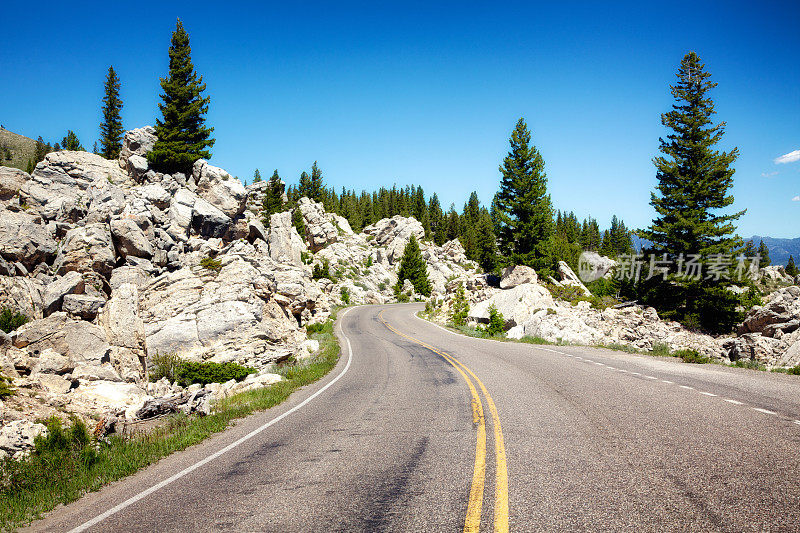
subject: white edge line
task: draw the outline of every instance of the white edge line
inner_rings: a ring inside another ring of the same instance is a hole
[[[426,320],[414,313],[415,318],[421,321],[434,326],[452,335],[462,337],[466,337],[466,336],[452,331],[430,320]],[[536,349],[569,356],[578,359],[582,359],[582,357],[551,349],[541,347],[538,345],[531,345]],[[776,415],[777,413],[763,409],[757,408],[752,408],[755,410],[767,414]],[[725,401],[737,405],[743,405],[743,403],[736,400],[728,399],[722,399]],[[492,342],[505,342],[492,339],[483,339],[475,337],[475,339]],[[695,390],[694,387],[683,385],[679,385],[679,387],[689,390]],[[621,372],[625,373],[638,374],[635,372],[629,372],[624,369],[615,369]],[[674,382],[667,380],[661,380],[665,383],[674,384]],[[800,420],[794,420],[795,424],[800,425]],[[702,394],[713,395],[710,393],[704,393]]]
[[[755,407],[751,408],[756,411],[760,412],[764,414],[773,415],[777,415],[777,413],[769,410]]]
[[[699,394],[705,395],[711,397],[716,397],[717,395],[713,393],[703,391],[699,391]]]
[[[155,492],[201,467],[240,445],[303,407],[325,391],[340,379],[348,370],[352,360],[352,348],[349,340],[345,334],[340,322],[340,331],[347,344],[348,350],[348,360],[342,372],[319,390],[299,404],[213,454],[134,496],[124,501],[105,512],[73,529],[68,533],[77,533],[82,532]],[[342,318],[353,308],[348,308],[341,316]]]

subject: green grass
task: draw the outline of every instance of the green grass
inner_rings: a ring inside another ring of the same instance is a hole
[[[738,368],[745,368],[755,370],[766,371],[766,366],[755,360],[750,359],[744,360],[739,359],[730,365],[730,366]]]
[[[98,442],[96,454],[85,452],[81,428],[74,424],[65,430],[67,435],[75,435],[77,445],[68,444],[56,446],[37,444],[35,451],[30,457],[20,461],[6,459],[0,466],[0,531],[11,531],[59,505],[74,501],[87,492],[94,491],[111,482],[132,474],[168,455],[198,443],[213,434],[224,430],[235,420],[280,404],[299,388],[317,381],[335,367],[339,356],[339,344],[333,332],[333,314],[331,320],[315,328],[310,337],[320,342],[320,351],[305,365],[283,365],[278,371],[285,380],[265,388],[248,391],[216,402],[212,414],[202,417],[179,414],[168,418],[165,424],[148,433],[128,438],[112,435],[107,442]]]
[[[538,336],[530,336],[526,335],[519,339],[519,342],[524,343],[540,345],[552,345],[557,344]]]

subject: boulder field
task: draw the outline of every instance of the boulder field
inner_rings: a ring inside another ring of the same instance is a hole
[[[109,426],[109,420],[138,420],[178,408],[188,412],[207,412],[215,398],[279,381],[274,364],[292,357],[301,361],[317,351],[319,343],[308,339],[305,326],[327,320],[333,308],[346,303],[384,303],[393,300],[399,260],[410,236],[424,237],[423,226],[415,219],[398,216],[380,221],[355,234],[345,218],[326,212],[321,204],[302,197],[297,204],[306,227],[302,236],[293,225],[291,211],[273,214],[265,227],[258,212],[259,203],[249,196],[263,196],[263,182],[246,188],[226,171],[199,159],[189,174],[164,175],[149,168],[146,157],[156,139],[152,127],[127,131],[119,160],[111,161],[87,152],[60,151],[48,154],[31,174],[0,166],[0,308],[24,314],[30,321],[8,334],[0,332],[0,372],[13,379],[14,394],[0,402],[0,455],[19,456],[31,449],[33,437],[45,428],[37,421],[50,416],[76,415],[91,423]],[[148,370],[157,354],[174,354],[185,360],[241,363],[258,370],[243,381],[184,388],[166,381],[149,382]],[[463,277],[475,267],[456,240],[441,247],[422,243],[432,286],[442,294],[449,279]],[[328,263],[330,276],[314,279],[313,268]]]

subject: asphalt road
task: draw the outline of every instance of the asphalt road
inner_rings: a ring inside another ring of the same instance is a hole
[[[35,531],[328,531],[501,531],[507,526],[512,531],[800,531],[800,377],[709,365],[691,365],[668,358],[637,356],[592,348],[540,346],[473,339],[447,332],[414,316],[420,305],[354,307],[339,319],[344,354],[336,368],[322,381],[295,394],[284,405],[241,421],[230,430],[53,512],[28,528]]]

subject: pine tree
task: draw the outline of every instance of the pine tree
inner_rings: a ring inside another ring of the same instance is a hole
[[[62,140],[61,144],[63,150],[76,151],[85,151],[80,142],[76,134],[72,130],[68,130],[67,134]]]
[[[793,255],[790,255],[785,271],[789,276],[793,277],[793,278],[797,276],[799,272],[794,260]]]
[[[496,271],[497,265],[497,249],[491,216],[486,209],[482,209],[479,214],[475,230],[475,259],[484,271],[488,273]]]
[[[49,145],[45,144],[41,136],[39,136],[36,141],[34,153],[34,166],[45,158],[46,154],[51,151]],[[58,144],[55,145],[58,146]]]
[[[103,107],[102,108],[103,120],[100,126],[100,132],[101,136],[100,140],[101,148],[100,154],[107,159],[116,159],[121,151],[123,131],[121,116],[121,111],[123,103],[119,96],[120,82],[118,77],[112,66],[109,67],[104,87]]]
[[[457,326],[465,325],[469,310],[469,303],[466,296],[463,283],[459,283],[454,297],[450,305],[451,317],[452,322]]]
[[[761,239],[758,249],[757,253],[759,257],[759,267],[765,267],[771,265],[771,260],[769,254],[769,250],[766,244]]]
[[[430,219],[431,229],[433,236],[434,243],[440,246],[444,244],[447,240],[445,219],[438,196],[435,192],[431,197],[428,204],[428,211]]]
[[[197,75],[192,64],[189,37],[179,18],[171,39],[169,51],[169,71],[167,77],[160,80],[163,91],[161,95],[163,102],[158,106],[164,118],[156,121],[156,130],[157,142],[147,156],[152,166],[161,172],[190,174],[194,163],[201,158],[208,159],[212,156],[209,150],[215,142],[211,135],[213,128],[205,126],[205,115],[208,111],[210,97],[201,95],[206,88],[201,76]]]
[[[301,174],[297,191],[298,198],[305,197],[312,198],[312,193],[311,180],[308,174],[304,170]]]
[[[730,192],[733,182],[733,163],[738,156],[738,148],[724,153],[713,148],[725,133],[725,123],[713,124],[714,103],[707,93],[716,86],[695,52],[689,52],[683,59],[677,74],[678,83],[670,88],[675,101],[671,110],[660,117],[663,125],[671,130],[665,139],[660,139],[660,156],[654,158],[658,180],[657,193],[651,193],[651,204],[658,214],[648,229],[641,232],[640,236],[653,242],[650,253],[665,254],[673,260],[672,272],[676,273],[681,258],[697,255],[707,262],[714,256],[732,255],[742,241],[734,234],[735,222],[745,211],[726,214],[734,199]],[[691,327],[716,333],[729,332],[740,317],[737,297],[722,284],[729,283],[727,279],[704,276],[699,279],[674,278],[667,282],[654,277],[646,286],[642,299],[659,310],[664,317],[676,319]]]
[[[35,164],[32,159],[28,159],[27,165],[26,168],[26,173],[31,174],[34,172],[35,168]]]
[[[745,211],[724,215],[717,212],[732,205],[734,198],[728,193],[733,183],[734,170],[731,166],[738,156],[738,148],[722,153],[713,148],[721,139],[725,131],[725,122],[713,125],[714,103],[706,93],[717,85],[709,80],[710,75],[694,52],[689,52],[683,59],[677,75],[679,82],[670,89],[676,101],[672,110],[662,115],[662,124],[673,131],[664,139],[660,139],[660,150],[663,155],[654,158],[658,180],[657,193],[651,193],[651,203],[658,215],[649,228],[641,233],[642,237],[651,241],[657,253],[666,253],[671,256],[698,254],[704,257],[714,254],[730,254],[738,244],[738,238],[733,235],[735,228],[734,223]]]
[[[319,202],[322,200],[322,196],[324,191],[324,187],[322,173],[318,166],[316,160],[312,166],[309,187],[309,198]]]
[[[461,233],[458,213],[456,211],[454,205],[451,204],[450,210],[447,215],[446,228],[446,240],[449,241],[458,238],[460,233]]]
[[[398,287],[402,287],[404,279],[409,279],[413,286],[416,293],[426,296],[430,295],[431,289],[427,274],[427,265],[422,256],[416,236],[412,234],[402,256],[398,273]]]
[[[285,188],[284,184],[280,178],[276,169],[267,183],[265,194],[262,204],[262,216],[265,226],[269,227],[270,223],[271,215],[280,212],[283,208],[283,196]],[[260,175],[258,176],[260,182]]]
[[[262,178],[260,172],[258,168],[256,168],[254,172],[253,181],[253,183],[257,183],[262,181]],[[276,172],[277,174],[277,169]]]
[[[511,149],[500,167],[502,175],[501,185],[496,197],[495,215],[498,226],[498,242],[501,256],[504,264],[524,264],[537,268],[546,268],[550,262],[547,257],[547,242],[554,233],[553,222],[553,211],[547,189],[547,183],[543,159],[537,149],[530,143],[531,137],[524,120],[520,118],[510,138]]]
[[[306,229],[303,215],[299,207],[295,207],[292,213],[292,223],[295,228],[302,239],[305,240],[306,234]]]

